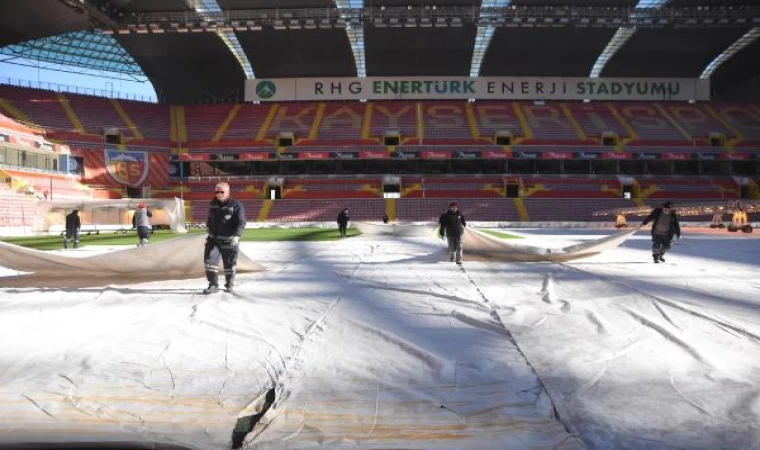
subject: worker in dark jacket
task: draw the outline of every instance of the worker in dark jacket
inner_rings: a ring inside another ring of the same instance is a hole
[[[678,215],[673,207],[672,201],[665,201],[660,208],[654,208],[647,218],[642,222],[642,226],[652,222],[652,227],[651,231],[652,239],[652,252],[654,263],[665,262],[663,256],[669,249],[674,236],[680,239],[681,233]]]
[[[152,218],[152,213],[148,208],[147,203],[142,202],[138,204],[133,216],[133,226],[137,229],[138,241],[137,247],[143,247],[148,245],[150,234],[152,227],[149,219]]]
[[[246,222],[245,212],[242,203],[230,196],[230,188],[228,183],[222,182],[215,186],[215,198],[211,201],[206,225],[208,232],[204,253],[204,259],[206,274],[209,285],[204,291],[205,295],[218,291],[218,266],[220,255],[223,264],[226,283],[225,287],[228,292],[233,292],[239,245],[239,240],[245,230]]]
[[[344,208],[337,216],[337,221],[339,228],[340,236],[343,238],[347,237],[347,227],[350,220],[348,213],[349,212],[348,208]]]
[[[451,202],[446,212],[441,215],[439,219],[439,233],[441,238],[446,237],[448,244],[448,250],[449,260],[461,265],[462,255],[462,237],[464,233],[464,228],[467,224],[464,216],[459,210],[456,202]]]
[[[74,248],[78,248],[79,244],[80,233],[81,225],[81,221],[77,209],[73,209],[70,213],[66,215],[65,224],[65,233],[64,248],[67,249],[70,241],[73,236],[74,239]]]

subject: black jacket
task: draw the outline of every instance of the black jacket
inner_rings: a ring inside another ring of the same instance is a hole
[[[337,218],[337,222],[339,225],[346,226],[350,220],[350,217],[343,211],[342,211],[338,214]]]
[[[73,212],[66,215],[66,230],[72,232],[77,230],[81,228],[81,222],[78,213]]]
[[[652,222],[652,227],[651,234],[654,235],[656,229],[657,223],[663,215],[662,207],[659,207],[652,210],[648,217],[642,222],[642,226]],[[669,230],[668,235],[671,239],[675,235],[680,238],[681,233],[679,219],[675,209],[672,209],[671,212],[672,218]]]
[[[229,198],[226,202],[223,203],[215,197],[210,204],[207,223],[206,224],[209,235],[222,238],[236,236],[242,236],[246,225],[246,220],[244,208],[241,202],[233,198]]]
[[[466,221],[464,215],[459,211],[455,212],[448,210],[440,216],[439,221],[440,228],[439,232],[441,236],[448,235],[446,236],[459,237],[464,233],[464,228],[466,225]]]

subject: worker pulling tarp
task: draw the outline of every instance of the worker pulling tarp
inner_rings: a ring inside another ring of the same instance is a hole
[[[536,262],[548,261],[561,262],[589,257],[617,247],[638,231],[640,226],[630,230],[590,241],[559,248],[545,248],[518,244],[497,238],[476,230],[468,228],[465,230],[463,243],[465,259],[469,261]]]
[[[28,273],[17,277],[0,277],[0,286],[62,288],[88,287],[131,284],[152,281],[203,278],[205,274],[203,251],[206,235],[186,235],[144,247],[137,247],[86,257],[69,257],[58,254],[30,249],[16,245],[0,242],[0,266],[13,270]],[[254,262],[242,253],[238,257],[237,272],[257,272],[266,270],[264,266]]]

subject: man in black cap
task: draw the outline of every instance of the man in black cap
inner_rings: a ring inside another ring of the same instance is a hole
[[[642,223],[642,226],[652,222],[652,227],[651,231],[652,239],[652,251],[654,263],[665,262],[663,257],[664,253],[670,249],[670,245],[674,236],[680,239],[681,234],[679,220],[676,212],[671,201],[665,201],[660,208],[655,208]]]
[[[439,221],[439,233],[441,238],[446,237],[448,244],[448,250],[449,260],[461,265],[462,255],[462,247],[461,243],[462,237],[466,223],[464,215],[459,210],[456,202],[451,202],[447,211],[440,216]]]
[[[65,233],[64,248],[68,250],[69,242],[73,236],[74,239],[74,248],[78,248],[79,244],[80,237],[81,221],[77,209],[73,209],[70,213],[66,215],[65,222]]]
[[[218,282],[218,265],[220,256],[223,264],[226,283],[225,288],[229,293],[233,293],[239,247],[239,241],[246,227],[246,218],[243,203],[231,197],[229,183],[221,182],[215,186],[215,196],[209,207],[207,223],[208,234],[204,251],[204,262],[209,285],[202,293],[209,294],[219,291]]]
[[[339,228],[340,235],[343,239],[347,237],[347,227],[350,220],[348,213],[349,212],[348,208],[344,208],[337,216],[337,221]]]

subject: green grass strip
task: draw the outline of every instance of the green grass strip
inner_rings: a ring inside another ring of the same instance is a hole
[[[488,234],[504,239],[523,239],[523,237],[492,230],[479,230]]]
[[[306,228],[270,228],[246,229],[241,241],[249,242],[278,241],[328,241],[340,239],[337,228],[327,228],[310,227]],[[118,245],[133,246],[138,242],[136,231],[132,230],[125,234],[112,231],[103,231],[99,234],[89,234],[84,233],[80,235],[80,246],[93,245],[120,246]],[[0,238],[4,242],[39,250],[55,250],[63,248],[64,236],[58,235],[49,235],[13,237]],[[156,231],[150,238],[150,242],[155,243],[180,236],[169,231]],[[347,229],[348,237],[356,236],[361,233],[355,229]],[[201,229],[192,229],[190,233],[206,233]]]

